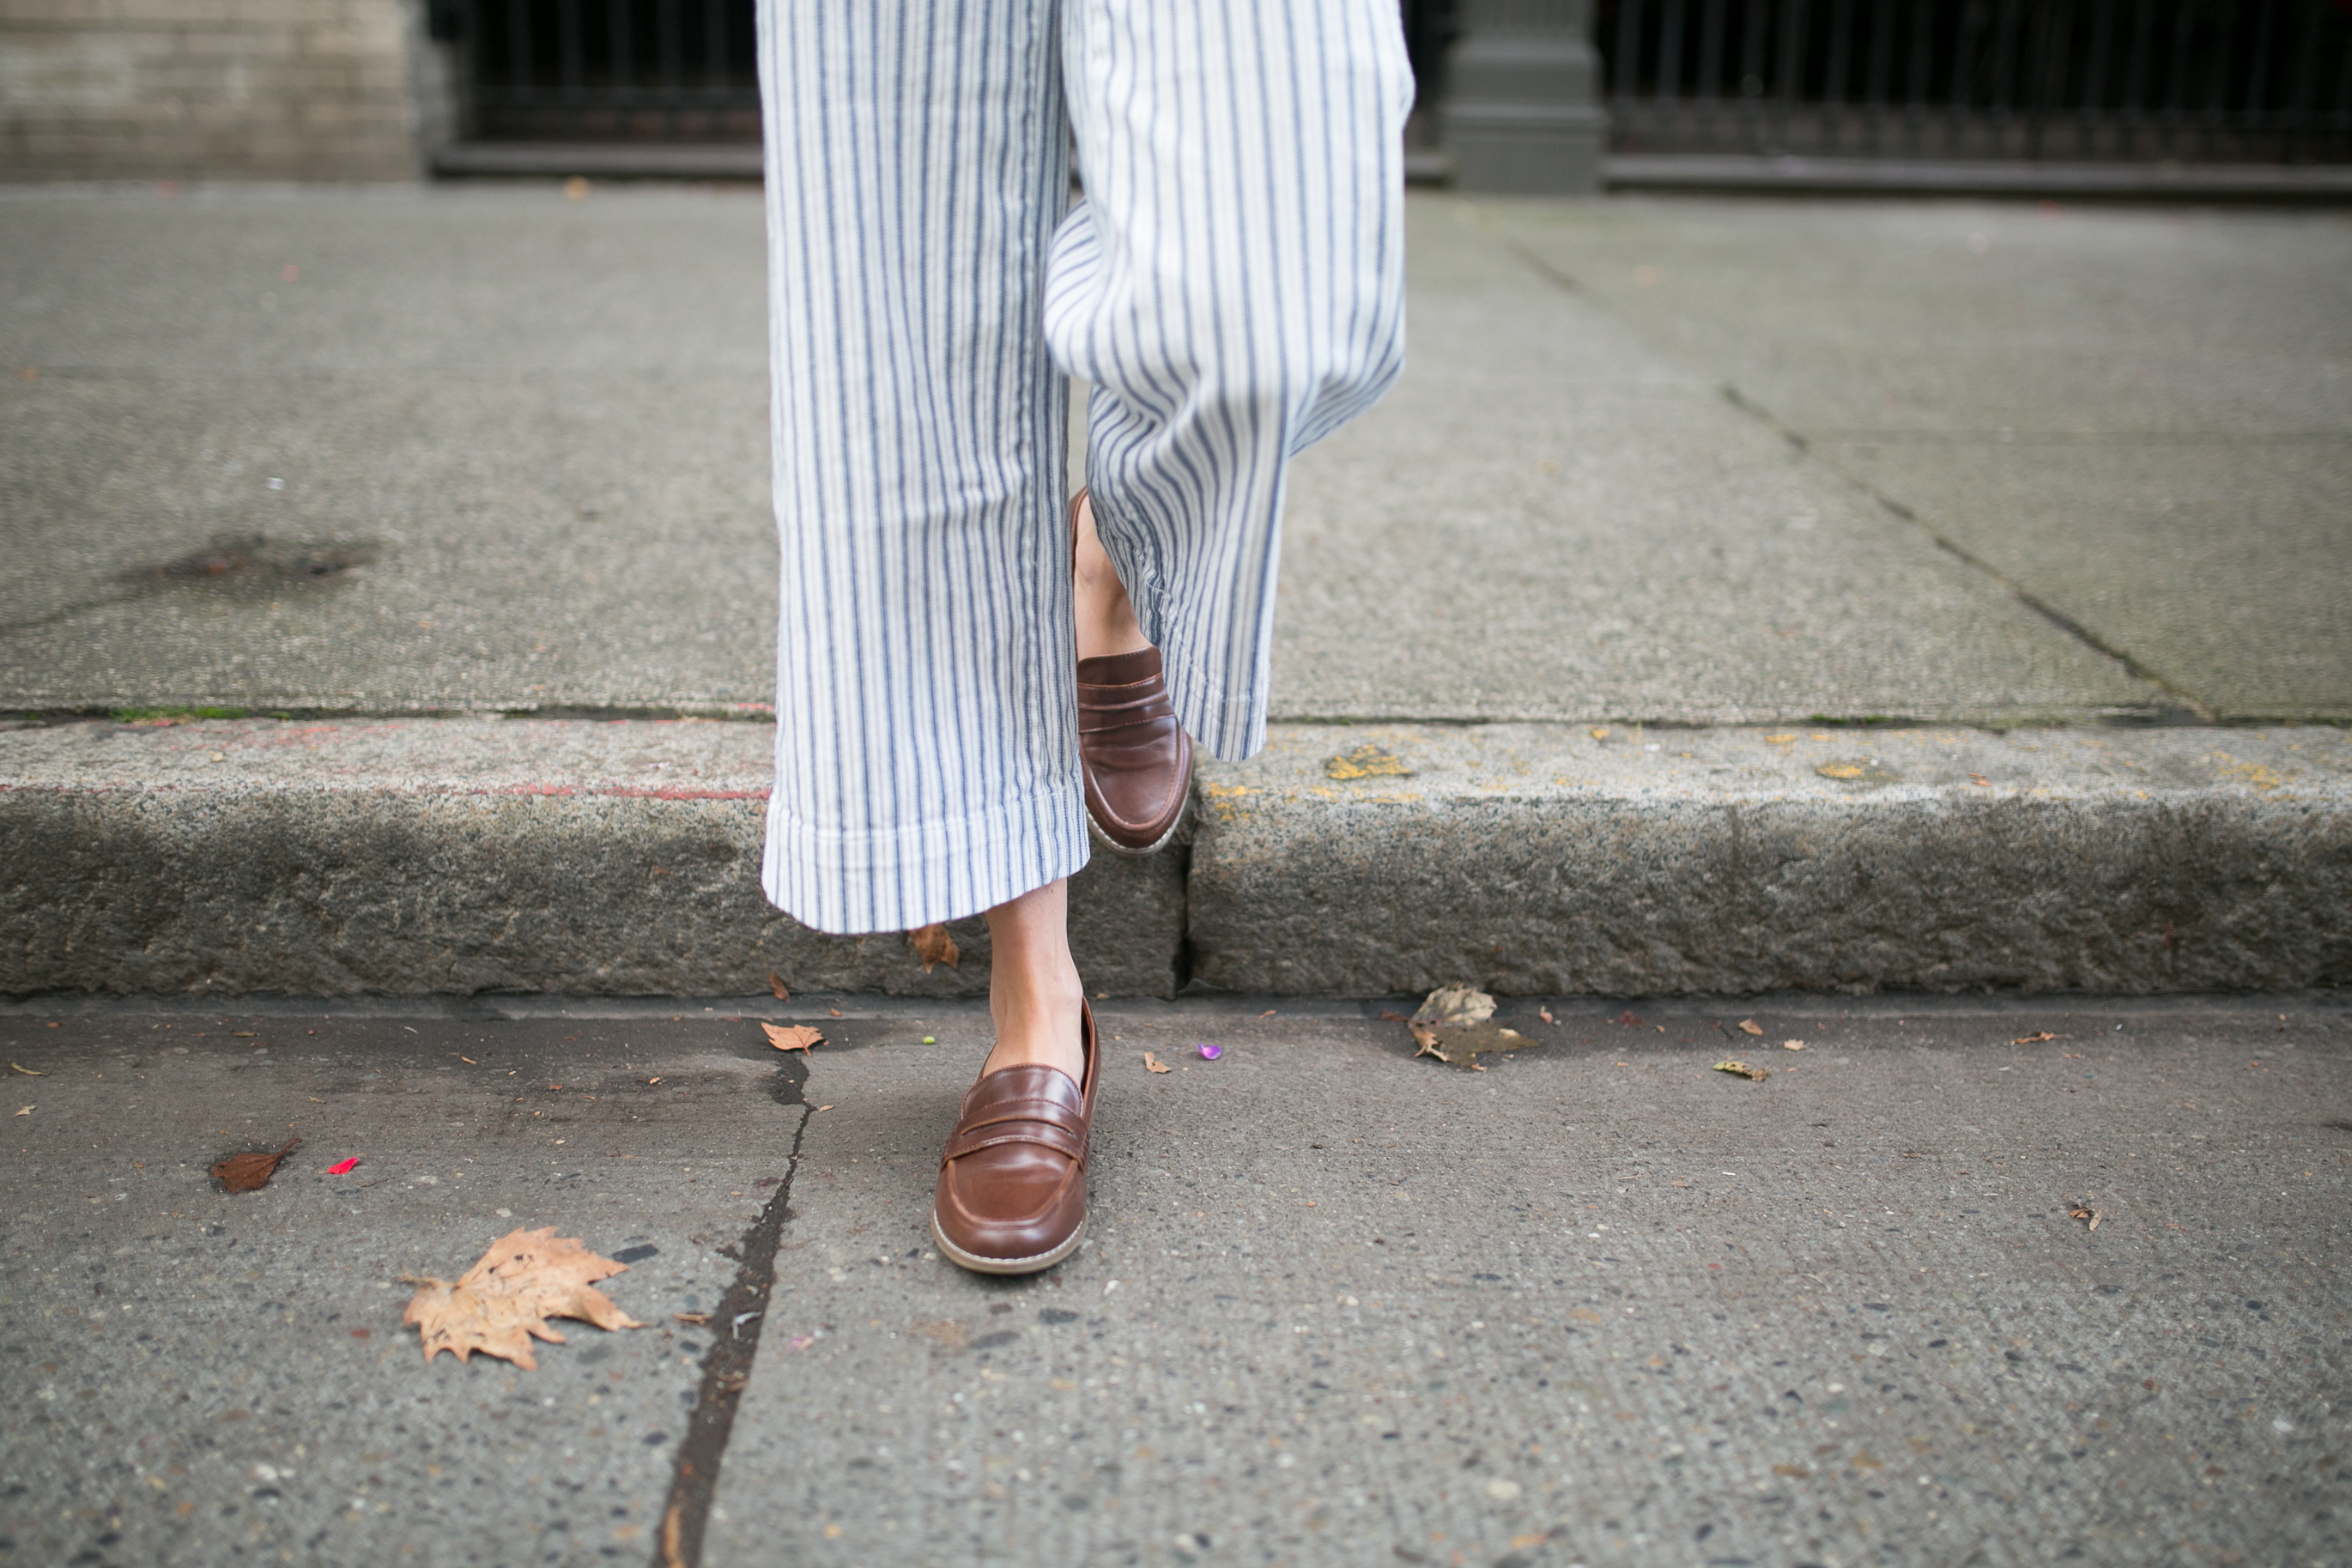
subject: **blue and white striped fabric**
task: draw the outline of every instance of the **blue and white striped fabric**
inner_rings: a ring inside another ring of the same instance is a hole
[[[1087,467],[1099,531],[1167,667],[1180,718],[1213,755],[1243,757],[1264,745],[1278,528],[1287,457],[1373,402],[1402,365],[1402,121],[1412,94],[1394,0],[899,0],[877,5],[761,0],[775,503],[782,549],[777,752],[762,881],[772,902],[812,927],[843,933],[906,929],[983,910],[1077,870],[1089,853],[1077,765],[1066,487],[1066,373],[1093,382]],[[1087,200],[1069,201],[1073,136]]]

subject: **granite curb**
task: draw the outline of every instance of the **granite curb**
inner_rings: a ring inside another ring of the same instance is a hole
[[[1073,942],[1091,990],[1165,997],[1186,985],[1274,995],[1387,995],[1467,978],[1499,993],[1630,994],[2009,988],[2126,993],[2313,987],[2352,980],[2352,737],[2334,727],[2019,729],[1780,727],[1686,729],[1537,725],[1281,725],[1255,759],[1203,765],[1192,841],[1143,861],[1099,855],[1072,883]],[[962,963],[925,970],[900,936],[826,937],[769,908],[757,882],[772,729],[748,722],[457,719],[59,723],[0,733],[0,992],[753,994],[777,974],[795,989],[947,997],[985,990],[984,925],[954,925]]]

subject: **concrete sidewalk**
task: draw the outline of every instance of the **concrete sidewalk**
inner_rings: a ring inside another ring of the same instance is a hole
[[[2352,1152],[2352,1031],[2339,1001],[2308,997],[2062,1003],[1779,998],[1740,1008],[1524,998],[1504,1013],[1536,1046],[1475,1072],[1422,1060],[1375,1005],[1109,1005],[1088,1243],[1060,1269],[1025,1281],[964,1276],[930,1251],[924,1219],[940,1139],[988,1039],[977,1005],[821,998],[761,1009],[510,997],[472,1004],[0,1006],[9,1083],[5,1303],[15,1396],[0,1406],[0,1552],[41,1563],[865,1564],[1427,1564],[1479,1568],[2199,1561],[2319,1567],[2347,1554],[2342,1227]],[[510,1229],[547,1226],[628,1267],[602,1286],[644,1329],[563,1324],[531,1372],[486,1358],[426,1364],[400,1320],[411,1274],[452,1278]],[[205,1180],[214,1158],[304,1139],[267,1189],[231,1197]],[[827,1040],[806,1060],[767,1048],[759,1018],[813,1022]],[[1712,1071],[1727,1055],[1769,1067],[1761,1083]]]
[[[1662,199],[1479,204],[1424,195],[1412,204],[1412,368],[1385,404],[1299,463],[1286,535],[1275,687],[1283,743],[1258,763],[1204,768],[1200,838],[1150,869],[1090,867],[1079,889],[1103,988],[1401,989],[1463,975],[1516,988],[1654,989],[2055,982],[2125,989],[2343,981],[2352,834],[2340,721],[2351,716],[2352,225],[2341,214]],[[742,861],[766,726],[687,739],[656,720],[765,716],[776,561],[765,507],[760,225],[745,190],[496,188],[394,193],[0,193],[0,355],[20,373],[0,387],[0,702],[37,718],[0,747],[0,831],[20,873],[0,894],[9,990],[197,985],[314,989],[744,989],[777,967],[814,983],[938,989],[898,947],[826,942],[761,913]],[[83,716],[206,709],[300,716],[158,733]],[[620,915],[657,884],[690,912],[667,955]],[[716,748],[730,807],[642,785]],[[1994,919],[1978,892],[2030,886],[2030,920]],[[709,876],[659,884],[681,834]],[[406,924],[340,913],[370,888]],[[1927,888],[1899,916],[1861,888]],[[2041,746],[2017,729],[2097,727]],[[498,774],[496,811],[465,779]],[[68,913],[59,887],[108,890]],[[1643,900],[1594,896],[1635,875]],[[1331,764],[1369,744],[1371,773]]]

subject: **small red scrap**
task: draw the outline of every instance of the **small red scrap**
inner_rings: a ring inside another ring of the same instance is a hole
[[[326,1174],[336,1176],[347,1175],[362,1162],[358,1156],[352,1156],[329,1167]]]

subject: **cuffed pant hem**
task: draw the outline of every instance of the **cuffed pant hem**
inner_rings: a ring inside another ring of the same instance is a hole
[[[817,932],[845,936],[910,930],[981,913],[1084,868],[1090,852],[1082,789],[1073,786],[1033,794],[962,816],[859,832],[831,831],[789,818],[774,799],[769,808],[761,883],[771,903]]]

